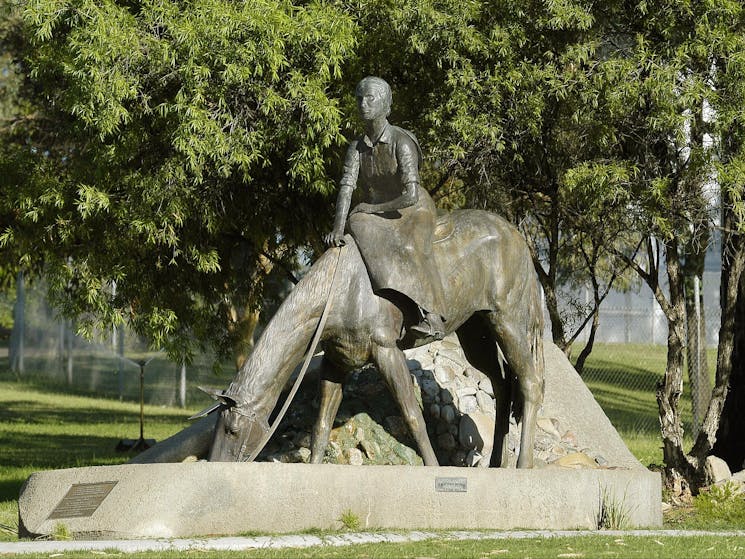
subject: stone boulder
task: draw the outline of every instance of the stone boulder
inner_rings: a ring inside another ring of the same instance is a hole
[[[455,335],[444,340],[406,352],[413,385],[422,408],[430,437],[441,465],[488,467],[493,449],[493,436],[496,410],[492,385],[488,377],[468,364]],[[550,464],[574,468],[643,468],[629,451],[579,376],[564,355],[554,344],[545,341],[546,385],[544,403],[540,410],[534,451],[538,468]],[[325,462],[343,464],[409,464],[422,463],[393,399],[377,371],[369,367],[351,374],[345,387],[343,400],[325,457]],[[260,456],[260,460],[287,462],[308,461],[310,454],[310,434],[317,412],[314,383],[306,383],[274,438]],[[511,465],[516,462],[519,445],[519,427],[511,417],[508,445]]]

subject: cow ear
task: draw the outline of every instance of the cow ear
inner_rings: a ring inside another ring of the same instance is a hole
[[[222,402],[217,402],[195,414],[188,418],[188,420],[192,420],[202,418],[218,410],[224,406]]]

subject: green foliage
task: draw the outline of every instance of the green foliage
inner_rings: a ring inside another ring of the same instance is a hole
[[[361,527],[362,523],[360,517],[356,514],[350,509],[346,509],[348,510],[343,511],[339,519],[344,529],[350,531],[358,531]]]
[[[327,161],[342,149],[341,114],[336,98],[328,93],[356,42],[352,20],[329,3],[195,1],[191,2],[63,2],[40,0],[19,3],[5,43],[16,59],[13,68],[23,80],[22,96],[36,116],[29,119],[20,114],[4,132],[10,143],[0,159],[0,208],[11,215],[0,234],[0,247],[43,261],[54,301],[64,314],[79,316],[82,332],[125,321],[173,353],[191,353],[190,341],[213,340],[220,349],[231,349],[227,317],[233,308],[245,313],[260,306],[266,270],[258,262],[262,253],[283,266],[294,267],[294,247],[306,241],[314,222],[324,223],[328,211],[317,211],[334,184],[327,174]]]
[[[599,497],[597,524],[597,529],[618,530],[623,530],[629,527],[631,513],[626,502],[626,494],[620,497],[610,492],[606,488],[602,488]]]
[[[694,498],[694,506],[701,522],[708,525],[742,526],[745,521],[745,496],[739,483],[728,482],[721,485],[713,485]]]
[[[427,186],[446,208],[466,205],[498,210],[521,224],[534,242],[534,256],[546,293],[567,284],[592,284],[598,298],[614,283],[622,288],[632,283],[625,268],[643,237],[700,241],[713,216],[705,186],[715,172],[741,225],[743,217],[745,66],[742,6],[737,0],[691,3],[686,0],[588,3],[576,1],[390,0],[264,0],[247,3],[213,0],[123,2],[119,1],[15,0],[2,13],[0,43],[10,55],[11,120],[0,128],[0,249],[14,265],[44,267],[57,305],[65,314],[80,316],[83,331],[125,321],[173,353],[191,353],[199,343],[212,343],[226,352],[236,347],[240,317],[278,294],[269,270],[281,276],[298,268],[298,248],[315,257],[328,224],[344,140],[356,133],[353,85],[366,73],[384,76],[394,88],[393,121],[415,131],[427,156],[422,173]],[[554,304],[554,339],[568,345],[572,334]],[[580,320],[593,310],[577,305]],[[717,119],[704,117],[708,105]]]

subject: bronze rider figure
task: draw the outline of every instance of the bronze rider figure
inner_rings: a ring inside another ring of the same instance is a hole
[[[431,341],[444,337],[444,297],[440,276],[434,261],[432,243],[437,214],[433,200],[420,183],[419,172],[421,149],[417,140],[411,132],[390,124],[387,119],[391,111],[392,95],[390,86],[382,78],[366,77],[357,84],[356,97],[359,113],[365,125],[365,134],[350,143],[346,154],[337,201],[333,231],[324,237],[329,246],[342,246],[345,226],[356,242],[369,273],[373,289],[377,294],[395,299],[400,293],[416,304],[421,321],[408,329],[417,337]],[[359,202],[350,210],[355,189]]]

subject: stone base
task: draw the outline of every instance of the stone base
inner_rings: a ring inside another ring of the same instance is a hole
[[[24,485],[19,500],[20,536],[49,536],[64,528],[78,539],[161,538],[240,534],[246,532],[285,533],[313,529],[337,529],[343,527],[341,518],[348,514],[359,520],[359,529],[597,529],[603,506],[626,514],[625,528],[661,526],[661,476],[645,470],[602,469],[576,470],[553,467],[532,470],[393,466],[352,466],[266,463],[216,463],[200,462],[178,464],[138,464],[78,468],[34,473]]]

